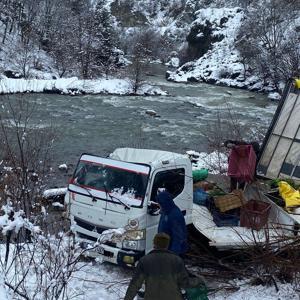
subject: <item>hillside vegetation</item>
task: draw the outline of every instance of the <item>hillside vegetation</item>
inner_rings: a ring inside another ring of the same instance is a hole
[[[235,0],[229,1],[219,0],[85,0],[5,0],[0,2],[0,72],[7,77],[42,78],[53,78],[77,76],[84,79],[115,75],[123,77],[122,68],[139,53],[137,61],[151,61],[158,60],[171,66],[168,78],[175,81],[201,81],[262,91],[281,91],[284,83],[288,78],[299,75],[300,57],[300,2],[296,0]]]

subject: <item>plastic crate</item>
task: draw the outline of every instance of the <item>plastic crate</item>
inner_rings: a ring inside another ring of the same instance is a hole
[[[256,165],[256,155],[252,146],[253,145],[238,145],[234,146],[230,153],[228,167],[228,177],[232,177],[245,182],[252,182],[254,178]]]
[[[192,173],[193,181],[196,182],[204,180],[208,177],[208,169],[203,169],[205,168],[198,170],[193,170]]]
[[[220,196],[215,196],[214,199],[216,207],[222,212],[224,212],[235,209],[240,207],[244,204],[244,200],[243,196],[242,191],[238,190],[236,190],[231,193],[226,195]]]
[[[217,226],[218,227],[231,227],[238,226],[240,218],[239,217],[237,213],[237,210],[232,210],[231,212],[223,213],[221,212],[217,209],[213,209],[212,212],[213,220]]]
[[[208,292],[206,287],[204,285],[203,287],[199,287],[191,288],[186,289],[186,299],[189,300],[208,300],[208,295],[207,297]]]
[[[240,226],[243,227],[250,228],[255,230],[259,230],[261,229],[267,224],[270,211],[271,207],[271,204],[265,202],[252,199],[251,199],[242,206],[241,211]]]

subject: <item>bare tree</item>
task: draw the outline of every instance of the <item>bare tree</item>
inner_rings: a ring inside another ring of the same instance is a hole
[[[143,28],[137,32],[135,32],[133,37],[131,38],[130,42],[132,46],[130,50],[131,56],[130,75],[132,86],[133,93],[136,94],[140,88],[144,83],[144,79],[147,68],[150,62],[155,56],[154,52],[156,51],[157,47],[156,47],[158,39],[157,38],[157,34],[152,30],[147,28]]]
[[[252,4],[247,13],[246,18],[240,30],[239,36],[236,44],[242,55],[244,63],[247,69],[246,72],[254,73],[261,77],[266,84],[271,83],[276,90],[281,92],[281,88],[280,83],[297,74],[300,68],[299,61],[300,52],[299,41],[300,36],[296,29],[296,25],[295,21],[298,16],[300,11],[299,2],[292,0],[288,1],[272,0],[262,0],[261,2]]]
[[[10,247],[10,253],[6,252],[4,256],[0,255],[0,269],[3,276],[5,285],[9,288],[16,299],[24,299],[28,300],[41,299],[70,299],[77,295],[72,291],[68,291],[68,285],[74,273],[85,265],[80,263],[80,258],[85,252],[74,239],[74,234],[70,231],[60,231],[55,234],[50,234],[46,226],[43,231],[25,218],[21,211],[15,211],[13,207],[8,204],[2,208],[1,224],[0,227],[1,234],[7,235],[8,232],[13,232],[14,240]],[[24,241],[23,228],[30,232],[30,243]],[[43,221],[49,226],[47,215]],[[56,221],[56,226],[61,226],[64,224]]]
[[[83,251],[75,241],[74,236],[70,229],[70,224],[61,217],[53,217],[53,211],[51,214],[51,204],[44,201],[41,195],[46,185],[46,179],[50,171],[49,163],[54,136],[53,128],[36,123],[36,103],[32,104],[26,98],[22,97],[15,101],[7,98],[3,102],[0,117],[0,135],[2,142],[0,157],[0,197],[1,207],[0,233],[6,242],[5,252],[0,257],[0,270],[4,277],[5,284],[17,299],[69,299],[67,287],[72,274],[81,267],[78,264]]]
[[[7,187],[0,191],[4,199],[5,195],[10,195],[10,201],[16,210],[23,210],[27,218],[34,217],[34,213],[37,206],[37,200],[41,194],[41,190],[50,171],[49,165],[51,156],[50,155],[55,135],[53,127],[49,127],[39,124],[35,124],[33,120],[33,116],[36,110],[36,104],[32,104],[22,97],[15,102],[10,99],[4,102],[0,116],[0,133],[2,144],[0,155],[2,162],[2,172],[7,175],[1,177],[1,184]]]
[[[57,71],[60,77],[64,77],[67,73],[72,72],[78,67],[77,62],[77,57],[76,53],[77,49],[76,42],[76,34],[74,28],[77,28],[74,24],[75,20],[71,7],[66,5],[62,6],[60,10],[56,12],[52,19],[52,24],[51,31],[49,28],[49,32],[46,37],[45,44],[50,54],[54,61],[55,68]]]
[[[209,152],[215,152],[215,159],[211,159],[209,155],[205,160],[207,165],[213,170],[217,170],[220,174],[224,174],[228,171],[224,167],[227,163],[228,149],[224,146],[224,142],[229,140],[253,142],[255,141],[261,144],[264,137],[266,128],[262,128],[260,119],[254,119],[245,124],[241,118],[231,105],[227,102],[225,102],[225,107],[218,109],[215,114],[214,118],[214,122],[212,122],[205,128],[204,135],[207,141],[208,149]]]

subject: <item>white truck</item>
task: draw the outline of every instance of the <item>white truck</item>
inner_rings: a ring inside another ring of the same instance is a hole
[[[180,154],[163,151],[127,148],[115,149],[108,159],[87,154],[82,154],[69,185],[65,200],[69,205],[70,218],[78,237],[87,243],[92,244],[100,238],[100,245],[89,252],[90,256],[100,257],[104,260],[122,265],[134,265],[140,257],[152,249],[152,240],[157,231],[159,216],[156,212],[155,198],[159,188],[166,188],[175,196],[174,201],[185,216],[186,224],[192,224],[193,193],[192,165],[188,157]],[[111,233],[112,237],[106,241],[102,238]]]
[[[193,223],[196,229],[208,238],[210,245],[220,249],[239,248],[255,244],[278,240],[288,235],[292,236],[298,234],[300,221],[300,215],[288,213],[271,200],[267,192],[263,191],[259,183],[248,185],[244,192],[246,200],[253,198],[270,203],[271,207],[267,226],[259,231],[239,226],[229,227],[217,227],[210,212],[207,207],[193,204],[193,188],[192,165],[190,159],[185,155],[164,151],[128,148],[121,148],[115,150],[108,158],[104,158],[88,154],[82,154],[68,188],[64,201],[69,205],[69,213],[73,227],[79,237],[86,245],[98,242],[98,246],[93,248],[88,254],[116,264],[131,266],[135,265],[139,258],[152,249],[152,241],[158,226],[159,216],[156,212],[155,198],[159,188],[167,188],[174,196],[175,203],[181,210],[188,225]],[[260,176],[268,178],[288,177],[300,182],[300,114],[300,80],[296,85],[291,81],[286,87],[283,98],[277,110],[264,142],[260,159],[257,166],[257,171]]]

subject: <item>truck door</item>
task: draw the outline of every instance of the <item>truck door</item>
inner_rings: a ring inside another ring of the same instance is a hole
[[[168,169],[162,169],[158,170],[153,174],[152,179],[152,183],[149,197],[148,201],[156,202],[156,198],[158,191],[158,189],[163,188],[169,191],[173,195],[175,204],[180,208],[183,214],[187,217],[191,215],[192,198],[192,194],[190,190],[192,185],[192,178],[186,177],[186,170],[185,166],[179,166]],[[147,216],[147,228],[146,253],[152,249],[152,242],[153,238],[157,231],[160,215],[153,216],[148,213]],[[189,222],[186,218],[187,224]]]

